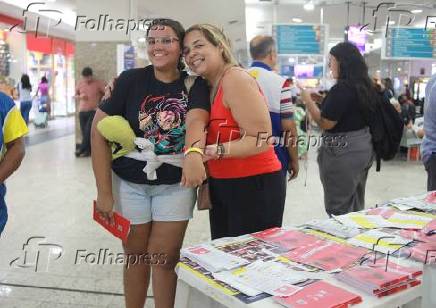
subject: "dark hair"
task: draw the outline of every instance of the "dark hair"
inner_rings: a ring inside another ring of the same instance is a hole
[[[46,77],[44,75],[41,79],[41,83],[48,83],[48,81]]]
[[[275,42],[273,38],[270,36],[257,36],[251,40],[249,46],[250,54],[253,60],[259,60],[264,58],[268,56],[273,50],[275,46]]]
[[[374,83],[370,80],[368,73],[368,68],[363,57],[357,47],[353,44],[349,42],[341,42],[330,49],[330,54],[335,57],[339,64],[339,71],[338,84],[343,83],[355,90],[358,101],[365,118],[367,119],[369,115],[369,112],[375,111],[375,105],[378,98]]]
[[[29,89],[27,90],[32,91],[32,85],[31,87],[29,76],[26,74],[22,74],[21,79],[21,88],[25,89]]]
[[[83,68],[81,75],[84,77],[88,77],[93,75],[93,71],[90,67],[87,67]]]
[[[175,33],[179,41],[180,50],[183,50],[183,42],[185,34],[185,30],[181,23],[177,21],[172,19],[159,18],[157,19],[153,19],[151,23],[149,25],[146,32],[146,36],[148,37],[149,33],[150,30],[154,30],[155,29],[159,26],[167,26],[171,28]],[[182,54],[181,53],[179,58],[178,65],[178,69],[182,71],[185,67],[183,60]]]

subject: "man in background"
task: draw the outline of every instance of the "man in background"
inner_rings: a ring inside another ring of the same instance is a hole
[[[419,132],[418,131],[418,136],[424,135],[424,139],[421,146],[422,155],[422,159],[428,176],[427,181],[427,190],[430,191],[436,190],[436,74],[432,76],[425,89],[424,118],[424,130]]]
[[[284,136],[284,143],[275,146],[275,151],[282,164],[282,169],[285,174],[289,171],[289,180],[296,178],[299,171],[298,154],[297,152],[298,138],[296,126],[294,119],[294,106],[292,102],[292,94],[290,88],[290,81],[283,77],[272,71],[277,63],[277,54],[275,48],[275,40],[270,36],[256,36],[250,42],[250,53],[253,60],[251,67],[248,71],[257,81],[267,101],[270,113],[272,124],[272,134],[277,139]]]
[[[82,135],[82,142],[80,147],[76,152],[76,157],[83,157],[90,156],[91,151],[90,136],[91,126],[97,108],[105,92],[105,83],[102,81],[94,78],[92,69],[89,67],[85,67],[82,71],[82,78],[79,82],[76,88],[76,97],[79,101],[79,118]]]

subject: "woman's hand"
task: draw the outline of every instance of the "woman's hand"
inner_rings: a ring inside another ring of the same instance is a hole
[[[204,151],[203,161],[206,162],[206,161],[219,158],[218,151],[218,145],[216,144],[210,144],[212,145],[207,145]]]
[[[112,196],[108,196],[107,194],[98,194],[96,204],[96,209],[99,214],[107,221],[112,225],[114,225],[113,209],[114,201]]]
[[[306,104],[311,101],[312,101],[311,93],[305,88],[300,84],[298,84],[298,86],[300,90],[300,95],[302,100],[304,104]]]
[[[183,164],[182,178],[181,182],[181,186],[188,187],[196,187],[201,185],[206,178],[206,172],[203,161],[202,155],[198,153],[192,152],[185,157]]]
[[[109,99],[112,95],[112,91],[115,85],[117,78],[114,78],[105,86],[104,91],[104,97],[103,95],[102,100],[106,100]]]

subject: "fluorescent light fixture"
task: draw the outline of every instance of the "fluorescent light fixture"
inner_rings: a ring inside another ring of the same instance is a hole
[[[292,18],[292,21],[296,23],[301,23],[303,20],[300,18]]]
[[[416,10],[411,10],[411,13],[416,14],[422,13],[424,11],[421,9],[414,9]]]
[[[315,7],[312,1],[308,1],[310,2],[306,2],[303,7],[304,7],[305,10],[310,11],[314,10],[314,6]]]

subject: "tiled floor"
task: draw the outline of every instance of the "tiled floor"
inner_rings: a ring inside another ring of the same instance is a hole
[[[89,158],[75,158],[74,153],[73,118],[64,118],[50,122],[50,131],[32,130],[29,138],[26,157],[20,169],[7,182],[8,189],[7,202],[9,209],[9,221],[0,241],[0,307],[17,307],[21,308],[46,307],[123,307],[121,265],[111,264],[108,256],[102,263],[103,252],[121,253],[121,244],[91,220],[91,204],[96,192]],[[403,196],[425,191],[426,175],[421,163],[396,160],[382,165],[382,172],[378,173],[371,169],[367,187],[367,206],[398,196]],[[307,174],[302,162],[299,177],[296,181],[289,183],[284,223],[288,225],[302,223],[311,218],[321,218],[326,217],[323,207],[321,184],[318,177],[318,171],[314,152],[309,155]],[[195,212],[195,216],[189,226],[184,245],[198,243],[209,239],[207,212]],[[38,267],[35,266],[35,253],[39,251]],[[146,307],[153,307],[152,299]],[[24,262],[24,250],[28,253]],[[100,249],[100,261],[97,260]]]

